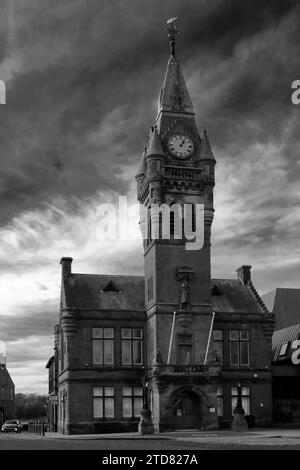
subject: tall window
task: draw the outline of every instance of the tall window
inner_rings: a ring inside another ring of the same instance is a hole
[[[177,339],[178,353],[178,364],[181,365],[188,365],[192,364],[192,349],[193,339],[192,335],[186,334],[181,334],[183,335],[178,335]]]
[[[230,359],[231,365],[236,365],[245,366],[249,365],[249,332],[245,331],[231,330],[230,333]]]
[[[213,333],[213,349],[214,361],[221,364],[223,363],[223,331],[221,330],[214,330]]]
[[[114,328],[92,328],[92,336],[93,358],[93,365],[114,365]]]
[[[147,280],[147,299],[148,301],[152,299],[153,297],[153,276],[150,276]]]
[[[114,387],[94,387],[93,390],[93,414],[94,418],[114,418]]]
[[[242,406],[245,412],[245,416],[250,414],[250,388],[248,387],[242,387]],[[238,387],[232,387],[231,389],[232,409],[232,414],[237,404],[238,396]]]
[[[143,361],[142,359],[143,349],[143,329],[138,329],[122,328],[122,365],[142,365]]]
[[[122,392],[123,390],[123,418],[129,418],[140,417],[140,413],[142,408],[143,400],[142,401],[143,395],[143,389],[140,387],[123,387]]]
[[[223,386],[219,386],[217,390],[217,415],[219,416],[223,416],[224,413],[223,408],[223,399],[224,391]]]

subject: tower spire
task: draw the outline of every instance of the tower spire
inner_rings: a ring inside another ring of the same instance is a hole
[[[168,36],[170,41],[170,51],[172,56],[173,56],[174,58],[175,54],[176,34],[178,34],[178,30],[176,29],[175,22],[178,18],[176,17],[172,17],[166,21],[169,26],[168,29],[166,31],[168,32]]]

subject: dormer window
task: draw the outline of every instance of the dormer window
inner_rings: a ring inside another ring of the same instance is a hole
[[[216,296],[222,296],[223,294],[223,293],[220,287],[216,284],[212,287],[211,291],[211,295]]]
[[[102,292],[118,292],[120,291],[117,286],[116,286],[112,280],[110,280],[105,286],[102,290]]]

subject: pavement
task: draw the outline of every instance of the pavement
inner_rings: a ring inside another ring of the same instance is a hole
[[[252,429],[242,433],[236,433],[229,430],[209,432],[194,430],[183,430],[171,432],[158,433],[151,435],[141,435],[137,433],[90,434],[78,435],[64,435],[57,433],[46,433],[45,437],[51,439],[83,441],[95,440],[108,441],[116,440],[127,441],[153,440],[159,441],[166,440],[179,441],[183,443],[207,444],[224,445],[228,446],[233,445],[239,445],[256,448],[262,446],[280,447],[291,446],[300,449],[300,428],[298,429]]]
[[[280,429],[252,429],[247,432],[239,434],[230,431],[202,432],[198,430],[191,430],[160,433],[148,436],[142,436],[136,433],[78,435],[63,435],[55,433],[48,433],[44,436],[23,432],[19,434],[10,433],[6,434],[0,434],[0,451],[5,450],[89,450],[109,452],[114,450],[134,453],[138,450],[147,451],[153,450],[159,453],[169,450],[180,453],[184,450],[188,451],[213,450],[300,450],[300,429]]]

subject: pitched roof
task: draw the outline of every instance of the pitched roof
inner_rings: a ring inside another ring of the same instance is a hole
[[[89,309],[93,310],[138,311],[142,311],[145,309],[144,300],[144,276],[112,275],[78,274],[72,274],[64,280],[65,286],[67,307]],[[253,295],[248,287],[243,285],[240,280],[234,279],[212,279],[212,303],[214,312],[227,313],[261,313],[261,310]]]
[[[248,286],[244,286],[240,280],[234,279],[212,279],[213,290],[218,290],[218,295],[212,295],[213,310],[216,312],[231,313],[262,313],[262,312],[258,304]],[[223,295],[219,295],[221,291]]]
[[[95,310],[128,310],[133,311],[144,310],[144,276],[110,275],[80,274],[71,274],[65,281],[65,290],[67,293],[67,307],[80,308]]]
[[[275,329],[278,330],[289,326],[294,325],[300,322],[300,289],[290,288],[277,288],[274,296],[273,293],[275,291],[267,293],[262,297],[271,303],[272,303],[272,295],[274,298],[272,311],[275,315],[276,325]]]
[[[168,63],[165,77],[159,100],[159,112],[161,108],[163,111],[186,112],[193,113],[193,107],[181,68],[179,63],[174,56],[171,55]]]
[[[203,160],[210,160],[214,162],[216,161],[213,153],[211,147],[207,134],[207,132],[208,131],[204,130],[203,135],[203,139],[201,140],[200,155],[200,159]]]
[[[291,351],[291,343],[296,340],[300,337],[300,323],[276,331],[273,333],[272,340],[272,350],[273,362],[280,360],[280,361],[290,359]],[[279,358],[279,352],[280,354],[281,347],[284,343],[288,343],[288,348],[287,346],[286,354]]]
[[[162,148],[161,141],[156,128],[155,126],[154,128],[150,135],[149,142],[147,150],[147,153],[146,157],[150,155],[156,156],[164,156],[164,152]]]

